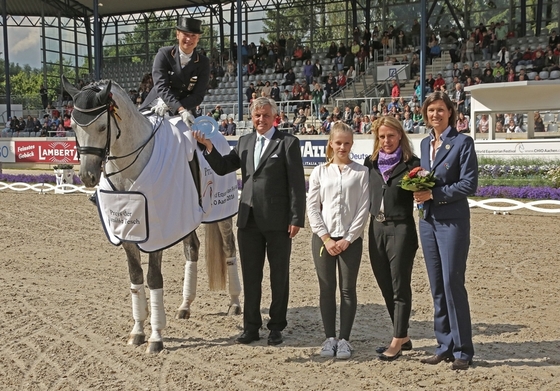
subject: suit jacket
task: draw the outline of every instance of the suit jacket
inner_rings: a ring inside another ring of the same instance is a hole
[[[180,59],[180,50],[178,45],[160,48],[153,62],[152,74],[154,85],[139,110],[143,110],[150,107],[153,101],[159,97],[161,97],[175,115],[181,106],[189,110],[193,109],[203,101],[208,86],[210,70],[210,63],[207,57],[195,51],[194,51],[188,64],[182,69]]]
[[[433,200],[425,201],[425,216],[431,216],[437,220],[456,219],[465,219],[470,218],[470,213],[467,196],[476,193],[478,182],[478,164],[473,137],[459,133],[456,128],[451,128],[448,134],[444,139],[435,157],[434,164],[430,168],[430,136],[425,138],[421,142],[421,166],[432,171],[436,178],[436,183],[432,190]]]
[[[378,167],[378,160],[372,162],[369,155],[364,162],[364,165],[369,168],[370,194],[370,207],[369,211],[372,216],[377,216],[379,212],[381,204],[381,200],[384,199],[384,214],[387,220],[403,220],[413,216],[413,192],[402,189],[399,185],[404,175],[408,173],[411,169],[420,165],[420,159],[414,156],[406,162],[402,161],[395,167],[386,185]],[[385,185],[385,192],[382,191]]]
[[[292,135],[276,130],[261,157],[258,167],[254,170],[254,151],[257,136],[256,132],[240,137],[236,147],[227,155],[221,156],[214,147],[211,152],[205,156],[213,170],[219,175],[223,175],[241,168],[243,188],[240,201],[237,225],[240,229],[246,226],[251,208],[256,222],[262,231],[288,230],[289,225],[303,227],[304,223],[306,195],[304,173],[299,143],[298,139]]]

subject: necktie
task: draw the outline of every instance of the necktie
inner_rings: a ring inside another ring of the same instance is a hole
[[[256,146],[255,144],[254,161],[254,168],[256,169],[258,166],[263,149],[265,140],[265,136],[258,136]]]

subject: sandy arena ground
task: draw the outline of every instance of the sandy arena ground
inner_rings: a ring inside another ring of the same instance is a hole
[[[165,351],[153,357],[144,353],[145,345],[137,348],[125,345],[132,323],[128,274],[123,250],[108,243],[101,228],[96,210],[83,194],[54,195],[0,190],[0,284],[4,297],[0,313],[0,390],[368,390],[560,390],[559,285],[557,280],[560,270],[558,237],[560,216],[521,211],[505,216],[478,209],[473,209],[471,253],[467,272],[476,352],[474,366],[466,372],[454,372],[445,363],[435,366],[422,365],[419,360],[433,353],[432,303],[421,251],[417,254],[413,278],[414,302],[410,330],[415,349],[392,363],[379,362],[373,349],[390,341],[391,329],[388,316],[369,264],[366,249],[358,281],[359,305],[351,342],[356,352],[348,362],[321,358],[317,352],[324,338],[318,307],[318,287],[310,252],[310,229],[301,230],[294,242],[291,266],[291,292],[285,343],[277,347],[266,346],[267,330],[261,330],[261,340],[248,346],[234,344],[234,338],[241,332],[242,316],[226,317],[228,298],[226,292],[209,292],[204,265],[200,266],[198,292],[190,321],[176,320],[173,315],[181,300],[184,259],[179,245],[164,253],[165,303],[168,325],[164,333]],[[270,294],[266,278],[262,310],[266,317]]]

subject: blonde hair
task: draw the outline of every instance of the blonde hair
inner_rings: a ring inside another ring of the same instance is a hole
[[[327,166],[333,162],[334,158],[334,151],[331,146],[331,142],[333,139],[335,133],[347,133],[351,135],[353,140],[353,131],[351,127],[346,124],[342,122],[336,122],[332,127],[327,144],[326,151],[326,158]]]
[[[409,138],[404,130],[400,121],[391,116],[387,116],[385,117],[381,117],[372,123],[371,132],[375,135],[373,152],[370,158],[371,162],[377,160],[380,151],[382,146],[379,137],[379,130],[381,126],[386,126],[392,129],[397,131],[401,138],[399,144],[401,148],[403,156],[403,161],[407,161],[414,156]]]

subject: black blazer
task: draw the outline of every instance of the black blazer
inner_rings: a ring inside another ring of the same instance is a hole
[[[208,86],[210,71],[210,63],[207,57],[195,51],[194,51],[188,64],[183,68],[181,68],[179,47],[177,45],[160,48],[153,62],[152,74],[154,85],[144,102],[140,108],[142,110],[151,107],[152,103],[156,98],[161,97],[168,106],[173,114],[177,113],[178,109],[182,106],[190,111],[202,103]]]
[[[288,230],[289,225],[304,227],[305,205],[306,198],[304,173],[299,143],[299,139],[292,135],[276,130],[261,157],[258,167],[254,170],[254,152],[257,134],[253,133],[240,137],[236,146],[228,155],[221,156],[215,148],[205,156],[213,170],[219,175],[224,175],[241,168],[243,188],[240,201],[237,226],[243,229],[246,225],[252,207],[254,220],[262,231]]]
[[[420,159],[414,156],[406,162],[401,161],[394,169],[386,185],[384,194],[383,189],[385,183],[378,167],[378,160],[372,162],[369,155],[364,161],[364,165],[369,168],[370,176],[370,214],[375,217],[379,212],[382,198],[384,198],[384,212],[386,220],[402,220],[413,216],[413,192],[402,189],[399,185],[404,175],[408,173],[411,169],[420,165]]]

